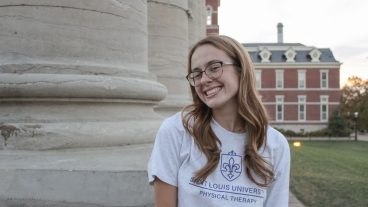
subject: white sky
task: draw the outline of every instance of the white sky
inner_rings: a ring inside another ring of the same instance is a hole
[[[269,43],[273,43],[277,42],[277,23],[282,22],[284,26],[283,29],[283,41],[286,43],[299,43],[309,46],[314,46],[318,48],[330,48],[338,61],[342,63],[340,73],[340,82],[341,88],[346,82],[347,78],[355,75],[364,79],[368,79],[368,0],[221,0],[219,10],[219,16],[220,34],[231,36],[242,43],[264,42]]]

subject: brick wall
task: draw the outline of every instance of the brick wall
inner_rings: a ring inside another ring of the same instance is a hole
[[[276,114],[276,96],[284,96],[283,108],[284,106],[283,121],[280,122],[293,122],[300,123],[304,121],[298,121],[298,96],[302,95],[306,96],[306,118],[305,123],[312,122],[317,122],[321,120],[321,103],[320,96],[328,96],[328,112],[330,116],[338,105],[340,100],[341,94],[339,87],[339,70],[335,69],[327,69],[303,68],[306,72],[306,89],[298,89],[298,70],[302,70],[300,68],[276,69],[270,69],[256,69],[261,71],[261,87],[259,90],[262,100],[265,105],[270,117],[271,121],[275,122]],[[281,89],[276,89],[276,71],[281,69],[284,71],[284,87]],[[328,71],[328,89],[321,89],[321,70]]]

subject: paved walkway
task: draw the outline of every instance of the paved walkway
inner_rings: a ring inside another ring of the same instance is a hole
[[[358,138],[359,141],[368,141],[368,134],[358,134],[357,138]]]
[[[289,198],[289,207],[304,207],[304,206],[290,191]]]

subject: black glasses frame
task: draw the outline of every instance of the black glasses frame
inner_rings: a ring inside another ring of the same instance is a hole
[[[196,84],[195,80],[196,76],[200,76],[198,78],[202,79],[203,73],[207,74],[205,75],[212,80],[214,80],[220,77],[221,77],[223,71],[223,66],[228,65],[237,65],[236,63],[230,62],[219,61],[215,61],[206,66],[204,70],[200,71],[196,71],[189,73],[186,77],[191,86],[196,86],[200,84]],[[212,73],[210,73],[208,72],[214,64],[216,64],[220,63],[221,72],[221,76],[220,74],[219,77],[217,77],[213,78]],[[195,76],[194,75],[194,74],[199,74]]]

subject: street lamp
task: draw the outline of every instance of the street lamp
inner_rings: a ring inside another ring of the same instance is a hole
[[[293,144],[293,146],[299,148],[297,147],[301,147],[301,142],[299,141],[294,141]]]
[[[357,124],[358,118],[359,113],[358,112],[354,112],[355,127],[355,141],[357,141],[357,126],[358,128]]]

